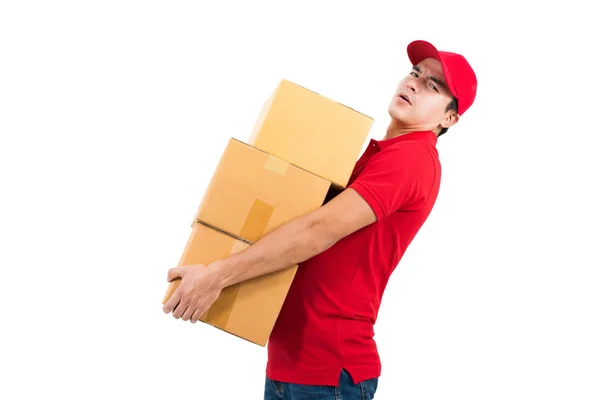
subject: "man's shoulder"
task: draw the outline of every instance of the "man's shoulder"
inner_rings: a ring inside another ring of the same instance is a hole
[[[434,148],[435,150],[435,146],[431,145],[431,144],[424,140],[416,139],[406,140],[397,142],[390,145],[386,147],[383,151],[389,150],[390,151],[429,151],[429,149]]]
[[[391,145],[381,150],[380,155],[396,164],[418,164],[433,165],[435,166],[440,164],[437,148],[424,140],[406,140]]]

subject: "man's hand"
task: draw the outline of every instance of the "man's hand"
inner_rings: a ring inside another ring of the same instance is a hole
[[[217,271],[213,268],[198,264],[177,267],[169,270],[167,280],[170,282],[176,279],[181,279],[180,285],[163,307],[163,311],[167,314],[173,311],[173,317],[177,319],[181,318],[185,321],[189,320],[195,324],[199,319],[210,307],[218,298],[223,288],[220,285],[220,278]]]

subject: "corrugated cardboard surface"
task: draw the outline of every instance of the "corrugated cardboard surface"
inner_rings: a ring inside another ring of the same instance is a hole
[[[265,275],[225,288],[218,298],[200,320],[215,327],[259,345],[265,346],[278,316],[288,291],[296,272],[297,266],[293,266],[270,274]],[[219,232],[201,224],[195,224],[178,265],[200,264],[207,265],[212,262],[226,258],[230,255],[247,248],[249,244]],[[163,300],[164,305],[179,286],[181,280],[177,279],[170,283]]]
[[[253,146],[332,182],[342,188],[346,187],[352,171],[372,125],[373,119],[348,107],[284,79],[266,102],[258,117],[248,143]]]
[[[331,183],[323,178],[303,170],[284,161],[235,139],[231,138],[211,179],[195,217],[195,221],[199,220],[250,242],[254,242],[279,226],[295,218],[308,213],[318,208],[323,204]]]

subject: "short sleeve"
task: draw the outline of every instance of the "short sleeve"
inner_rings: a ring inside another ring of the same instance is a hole
[[[373,155],[367,163],[364,169],[356,179],[348,187],[357,191],[372,208],[378,220],[382,220],[398,210],[414,210],[422,207],[431,192],[436,174],[432,156],[425,143],[416,143],[412,142],[393,145]]]

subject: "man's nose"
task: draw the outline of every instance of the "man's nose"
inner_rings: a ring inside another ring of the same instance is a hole
[[[413,92],[413,93],[417,93],[417,90],[415,82],[411,81],[410,80],[407,84],[407,88]]]

